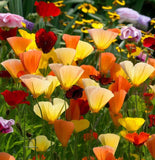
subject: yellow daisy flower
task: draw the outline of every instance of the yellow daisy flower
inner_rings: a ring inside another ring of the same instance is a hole
[[[80,9],[82,12],[87,13],[95,14],[97,12],[97,8],[92,5],[88,3],[84,3],[77,8]]]
[[[119,20],[120,18],[120,14],[119,16],[116,12],[112,12],[108,11],[109,18],[114,22],[115,20]]]

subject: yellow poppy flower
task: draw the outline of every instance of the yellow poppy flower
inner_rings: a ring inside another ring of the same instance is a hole
[[[127,129],[127,131],[136,131],[144,124],[145,120],[142,118],[137,118],[128,117],[124,118],[121,118],[118,120],[119,122],[123,127]]]
[[[88,3],[84,3],[77,8],[80,9],[82,12],[87,13],[95,14],[96,11],[97,13],[97,8]]]
[[[118,33],[113,32],[111,31],[100,29],[89,29],[88,31],[91,37],[94,41],[95,45],[96,45],[97,49],[102,50],[104,50],[108,48],[116,37],[117,37]]]
[[[115,134],[109,133],[106,134],[100,134],[98,138],[99,140],[102,144],[102,145],[106,145],[111,147],[114,148],[114,154],[116,150],[119,143],[120,138],[121,137]]]
[[[64,65],[55,63],[53,64],[49,64],[49,66],[51,69],[55,74],[60,82],[61,85],[64,90],[67,90],[73,86],[79,79],[84,71],[81,67],[69,65]]]
[[[38,97],[45,92],[45,91],[49,86],[50,84],[51,83],[42,76],[29,74],[25,74],[27,75],[24,75],[20,77],[21,81],[25,84],[30,91],[34,98],[37,98]]]
[[[149,85],[153,92],[155,95],[155,85]]]
[[[99,82],[98,84],[95,80],[88,78],[83,78],[82,80],[84,87],[85,88],[89,86],[96,86],[100,87]]]
[[[79,41],[76,48],[76,52],[75,56],[74,61],[81,60],[82,60],[88,56],[92,53],[94,49],[92,45],[87,42],[86,42],[79,40]]]
[[[39,102],[39,107],[38,104],[34,105],[34,109],[33,109],[36,115],[45,120],[50,124],[54,124],[54,123],[60,116],[64,111],[68,109],[69,106],[68,106],[67,102],[62,99],[58,98],[54,98],[53,101],[53,105],[52,103],[47,101],[43,101]]]
[[[47,150],[51,145],[51,141],[48,140],[46,136],[42,135],[37,136],[34,140],[33,138],[29,143],[29,148],[33,150],[35,150],[36,147],[36,151],[39,152],[43,152],[47,151]]]
[[[76,50],[72,48],[58,48],[54,50],[56,54],[58,59],[60,62],[61,63],[65,65],[71,65],[75,56],[76,52]]]
[[[54,91],[56,87],[60,85],[60,83],[56,76],[49,75],[47,76],[46,77],[46,78],[50,83],[49,87],[45,90],[45,96],[46,98],[50,98],[51,95]]]
[[[146,63],[142,62],[137,63],[134,67],[133,64],[131,61],[124,61],[120,63],[121,66],[131,81],[134,86],[138,86],[142,83],[152,74],[155,69],[150,65]]]
[[[105,105],[114,95],[113,94],[110,90],[96,86],[89,86],[85,88],[86,95],[88,100],[89,106],[92,112],[95,113],[99,112]]]
[[[74,120],[70,121],[73,122],[75,128],[74,129],[76,133],[80,132],[88,128],[90,124],[90,122],[86,119],[82,119],[78,120]]]

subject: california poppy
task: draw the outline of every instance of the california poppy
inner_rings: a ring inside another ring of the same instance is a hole
[[[84,134],[83,137],[84,141],[93,140],[97,139],[98,137],[98,133],[97,132],[93,132],[91,129],[89,132]]]
[[[132,65],[134,64],[130,61],[127,60],[120,63],[120,64],[125,72],[127,74],[131,81],[134,86],[138,86],[146,80],[154,71],[155,70],[153,66],[152,68],[152,66],[148,64],[143,62],[138,62],[140,63],[135,64],[135,66]]]
[[[57,77],[60,82],[61,85],[64,90],[68,90],[69,89],[78,81],[81,76],[83,72],[83,69],[81,67],[77,66],[69,65],[64,65],[55,63],[53,64],[49,64],[50,67],[54,73]]]
[[[99,67],[100,73],[105,75],[109,72],[116,60],[116,57],[114,56],[115,55],[109,52],[105,52],[100,54],[99,63]]]
[[[117,37],[118,33],[116,33],[111,31],[100,29],[89,29],[88,31],[90,35],[94,41],[95,44],[98,50],[104,50],[108,48],[116,37]]]
[[[154,67],[155,69],[155,59],[154,58],[150,58],[150,56],[147,61],[147,63]],[[152,80],[155,76],[155,70],[150,76],[150,77]]]
[[[22,82],[23,82],[30,91],[34,98],[37,98],[38,97],[45,92],[46,89],[50,86],[50,82],[47,80],[42,76],[35,75],[29,74],[27,74],[20,77],[20,78]]]
[[[43,152],[47,151],[47,150],[51,145],[51,141],[48,140],[46,136],[42,135],[40,135],[36,137],[29,142],[29,145],[30,149],[35,150],[38,152]]]
[[[26,93],[26,92],[22,90],[18,90],[14,91],[5,90],[4,92],[1,92],[1,95],[3,95],[5,100],[7,103],[9,105],[13,107],[14,110],[15,106],[16,108],[18,104],[26,104],[30,105],[30,102],[28,101],[26,101],[26,97],[28,97],[28,93]]]
[[[19,56],[19,54],[24,52],[28,46],[32,41],[32,40],[21,37],[15,37],[17,36],[13,37],[7,38],[7,40],[14,51],[17,56]]]
[[[140,132],[138,136],[138,133],[134,132],[135,133],[130,133],[126,134],[125,139],[126,139],[133,143],[134,145],[139,146],[145,143],[148,139],[150,135],[150,134],[144,132]]]
[[[15,158],[11,155],[5,152],[0,152],[0,160],[15,160]]]
[[[151,114],[149,116],[149,120],[150,122],[149,127],[151,127],[155,126],[155,115]]]
[[[14,78],[18,78],[18,75],[19,71],[24,71],[24,67],[22,63],[19,59],[10,59],[6,60],[1,63],[4,68],[9,72],[13,79]]]
[[[71,136],[74,130],[74,124],[72,122],[66,121],[59,119],[61,120],[56,120],[54,123],[54,129],[57,137],[61,143],[63,147],[66,147]]]
[[[96,86],[89,86],[85,88],[85,90],[87,97],[90,108],[92,112],[96,113],[100,111],[110,99],[114,96],[112,92],[110,90]]]
[[[31,50],[26,52],[20,53],[20,54],[19,56],[22,63],[25,69],[26,72],[27,70],[27,73],[31,73],[29,74],[35,73],[39,65],[40,60],[42,55],[42,52],[37,50]]]
[[[76,50],[72,48],[58,48],[53,51],[56,53],[57,57],[60,62],[61,63],[65,65],[71,65],[74,59],[76,52]]]
[[[114,150],[114,154],[116,150],[119,143],[120,138],[121,137],[115,134],[109,133],[106,134],[100,134],[98,138],[100,142],[101,142],[103,146],[106,145],[112,147]]]
[[[38,30],[35,35],[35,41],[37,45],[37,47],[41,49],[44,53],[46,53],[50,52],[50,51],[53,47],[55,44],[57,40],[57,37],[54,32],[50,31],[48,32],[44,29],[42,28]]]
[[[36,10],[39,15],[40,16],[44,18],[46,18],[52,16],[54,17],[59,15],[61,11],[60,10],[59,8],[55,6],[55,4],[51,2],[49,3],[47,3],[43,1],[37,2],[39,1],[35,1],[35,4],[34,5],[36,6]]]
[[[118,120],[121,125],[125,128],[127,129],[125,130],[132,131],[136,131],[144,124],[145,120],[142,118],[137,118],[127,117],[125,118],[121,118]]]
[[[36,115],[37,115],[41,118],[42,118],[48,122],[50,124],[54,124],[54,123],[60,116],[64,111],[68,109],[68,105],[67,102],[62,99],[58,98],[54,98],[53,101],[53,103],[47,101],[43,101],[39,102],[39,104],[34,105],[34,109],[33,109]]]
[[[153,158],[155,158],[155,144],[154,146],[155,142],[155,134],[152,134],[150,138],[146,141],[146,145]]]
[[[71,48],[76,49],[78,43],[81,37],[77,35],[75,35],[63,34],[62,38],[65,42],[67,48]]]

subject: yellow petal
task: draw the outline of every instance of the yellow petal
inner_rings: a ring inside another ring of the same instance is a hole
[[[124,118],[121,118],[118,120],[119,122],[123,127],[127,129],[127,131],[136,131],[144,124],[145,120],[142,118],[137,118],[128,117]]]
[[[88,78],[83,78],[82,80],[84,87],[85,88],[89,86],[96,86],[100,87],[99,82],[98,84],[95,80]]]
[[[36,98],[45,92],[45,90],[49,87],[50,83],[48,80],[47,80],[42,76],[27,74],[28,75],[24,75],[20,77],[20,78],[25,85],[27,86],[34,98]]]
[[[131,81],[133,85],[138,86],[142,83],[153,73],[155,69],[150,65],[146,63],[142,62],[137,63],[134,67],[133,64],[131,61],[124,61],[120,63],[120,64],[125,72],[127,74]]]
[[[78,120],[72,120],[72,121],[74,124],[75,129],[74,127],[75,131],[76,133],[77,131],[77,133],[82,131],[88,128],[90,124],[90,122],[86,119],[82,119]]]
[[[60,82],[62,87],[63,87],[63,89],[67,90],[73,86],[79,79],[83,72],[83,69],[82,68],[77,66],[67,65],[58,64],[54,63],[56,64],[49,64],[50,67],[57,77]]]
[[[82,60],[92,53],[92,52],[94,49],[92,45],[87,42],[86,42],[79,40],[79,41],[76,48],[76,54],[74,60],[74,61],[81,60]]]
[[[71,65],[75,56],[76,52],[76,50],[72,48],[58,48],[54,50],[56,53],[58,60],[59,58],[60,63],[64,64],[65,65]]]
[[[115,134],[108,133],[106,134],[100,134],[98,138],[99,140],[102,144],[103,145],[107,145],[113,148],[114,148],[114,153],[116,151],[120,138],[121,137]]]
[[[92,112],[99,112],[101,108],[103,108],[108,101],[114,96],[112,92],[109,90],[104,88],[93,86],[89,86],[85,88],[85,90],[87,97],[90,108]]]
[[[33,150],[35,150],[36,147],[36,151],[43,152],[44,152],[50,147],[51,143],[52,142],[48,140],[46,136],[42,135],[41,135],[39,136],[38,136],[34,139],[31,140],[29,144],[29,147]]]
[[[90,35],[94,41],[95,45],[96,45],[97,49],[102,50],[104,50],[108,48],[116,37],[117,37],[118,33],[113,32],[111,31],[100,29],[89,29],[88,31]]]
[[[152,89],[154,94],[155,94],[155,85],[149,85],[151,89]]]

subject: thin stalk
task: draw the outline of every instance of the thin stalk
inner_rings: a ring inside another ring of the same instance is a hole
[[[53,152],[52,143],[53,140],[52,135],[53,131],[52,133],[53,127],[53,125],[52,124],[50,128],[51,128],[50,142],[51,140],[51,149],[50,147],[51,157],[50,155],[51,160],[54,160],[54,156]]]
[[[26,110],[25,107],[23,111],[24,123],[24,127],[23,132],[24,136],[23,134],[24,138],[23,149],[23,160],[26,160],[26,143],[25,139],[26,139],[25,126],[25,118]]]
[[[78,146],[77,148],[78,142],[78,134],[76,132],[75,134],[74,138],[75,136],[74,149],[74,160],[78,160]]]

